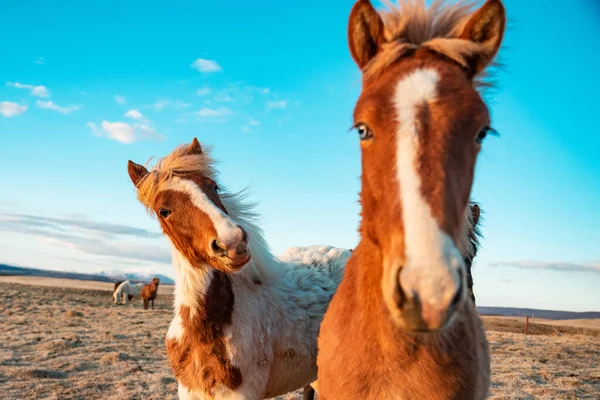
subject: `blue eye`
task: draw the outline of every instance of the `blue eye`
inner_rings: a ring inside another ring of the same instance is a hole
[[[359,135],[360,140],[367,140],[373,137],[372,131],[370,129],[367,125],[363,123],[358,123],[355,127]]]

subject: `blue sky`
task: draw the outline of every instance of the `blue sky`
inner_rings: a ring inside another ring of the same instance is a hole
[[[349,132],[352,110],[360,89],[360,76],[347,51],[346,26],[352,0],[289,2],[197,2],[111,1],[99,3],[41,2],[34,7],[22,1],[5,0],[0,18],[0,35],[3,39],[0,76],[0,262],[26,266],[94,272],[103,269],[149,269],[172,276],[167,242],[138,202],[126,172],[127,159],[143,163],[152,156],[162,156],[196,136],[204,144],[213,145],[224,185],[235,191],[250,185],[260,210],[266,235],[276,254],[293,245],[326,244],[352,248],[357,242],[360,155],[357,136]],[[600,136],[597,131],[600,55],[593,50],[600,41],[600,8],[585,0],[562,2],[505,0],[509,24],[500,58],[506,66],[498,73],[498,88],[488,95],[494,126],[502,136],[488,138],[478,162],[473,196],[484,209],[482,248],[475,267],[475,287],[479,305],[531,307],[582,311],[600,309]]]

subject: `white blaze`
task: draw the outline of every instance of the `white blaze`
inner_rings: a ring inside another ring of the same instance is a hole
[[[175,177],[169,184],[165,190],[172,190],[181,192],[189,195],[193,204],[207,215],[209,216],[217,233],[218,239],[221,243],[228,244],[232,243],[240,236],[240,231],[237,225],[218,207],[202,192],[194,182],[188,180]]]
[[[433,216],[429,205],[423,197],[421,189],[421,180],[417,170],[417,158],[420,142],[418,137],[417,116],[418,108],[435,100],[439,78],[438,73],[432,69],[420,69],[413,72],[398,82],[394,98],[398,121],[397,144],[397,172],[403,217],[406,263],[400,277],[402,288],[408,297],[417,292],[421,301],[433,304],[448,304],[454,295],[459,284],[458,271],[461,267],[463,261],[451,238],[442,231]]]

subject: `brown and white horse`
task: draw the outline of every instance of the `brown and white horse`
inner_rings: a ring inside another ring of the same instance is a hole
[[[490,357],[484,330],[473,303],[468,298],[466,267],[462,254],[469,239],[464,216],[468,207],[476,160],[484,139],[491,128],[488,110],[477,89],[483,72],[493,60],[501,44],[505,27],[505,10],[500,0],[489,0],[476,11],[459,3],[445,6],[438,1],[427,9],[424,0],[402,1],[380,15],[367,0],[358,0],[351,11],[348,32],[351,55],[362,71],[362,91],[354,111],[355,126],[360,138],[362,172],[360,241],[347,264],[342,282],[325,315],[319,336],[318,389],[321,399],[483,399],[488,395],[490,380]]]
[[[317,334],[324,312],[341,279],[350,251],[326,246],[290,250],[279,260],[272,255],[257,224],[257,216],[246,202],[244,192],[236,194],[227,193],[216,182],[217,178],[210,155],[195,138],[191,144],[180,146],[158,162],[149,172],[144,166],[129,162],[128,171],[141,203],[158,218],[163,231],[173,245],[173,262],[176,277],[175,294],[175,315],[165,338],[169,362],[179,383],[179,398],[184,399],[262,399],[284,394],[309,385],[316,379]],[[304,393],[311,394],[308,386]]]

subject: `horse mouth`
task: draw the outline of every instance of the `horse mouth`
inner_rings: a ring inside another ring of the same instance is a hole
[[[242,268],[244,266],[251,260],[251,256],[250,253],[245,253],[248,255],[242,261],[230,264],[229,267],[230,269],[234,270],[238,270]]]

